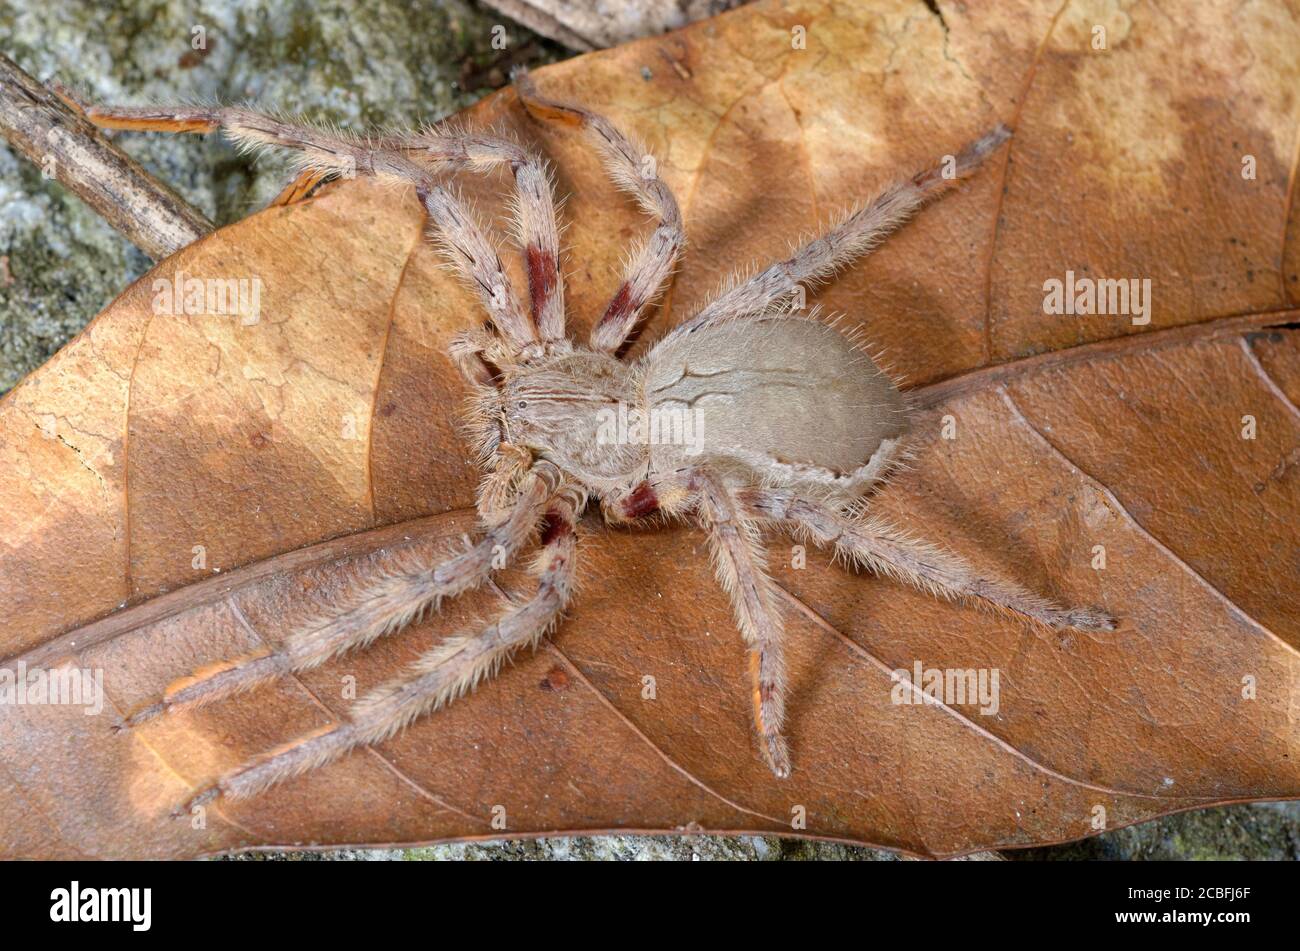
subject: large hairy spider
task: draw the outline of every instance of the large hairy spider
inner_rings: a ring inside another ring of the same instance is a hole
[[[189,801],[246,797],[390,735],[470,690],[520,647],[534,644],[558,621],[573,591],[576,520],[593,496],[610,522],[627,522],[658,512],[693,520],[709,535],[717,577],[729,595],[749,652],[754,722],[761,752],[778,778],[792,769],[782,732],[786,694],[782,619],[775,585],[767,571],[762,529],[777,528],[834,550],[842,559],[952,599],[975,599],[1053,628],[1109,629],[1114,622],[1099,613],[1059,607],[1005,580],[980,573],[952,554],[909,537],[864,512],[866,496],[896,462],[909,422],[908,404],[890,377],[839,328],[790,308],[798,287],[822,280],[873,248],[929,199],[974,169],[1011,135],[1001,125],[934,168],[891,186],[785,260],[729,286],[632,364],[619,358],[641,315],[663,285],[685,242],[679,206],[646,152],[597,113],[542,97],[525,74],[515,86],[530,115],[581,128],[599,149],[610,178],[658,222],[629,257],[623,281],[584,345],[567,339],[556,214],[547,168],[535,154],[506,139],[448,128],[359,140],[240,109],[90,108],[90,119],[111,128],[223,131],[243,147],[287,147],[315,179],[358,173],[414,184],[442,252],[480,297],[491,324],[455,338],[451,352],[475,394],[468,420],[484,475],[476,502],[483,538],[442,563],[412,565],[365,578],[345,602],[325,609],[276,647],[197,671],[126,721],[133,726],[161,713],[204,704],[316,665],[402,628],[427,609],[480,583],[539,538],[535,594],[482,629],[445,638],[396,678],[359,699],[346,721],[307,735],[219,777]],[[521,305],[494,247],[455,192],[435,180],[439,172],[507,166],[514,178],[513,220],[528,272],[529,304]],[[692,442],[609,437],[608,423],[617,411],[653,421],[656,415],[691,413]]]

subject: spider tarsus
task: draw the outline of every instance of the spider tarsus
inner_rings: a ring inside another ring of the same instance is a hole
[[[132,729],[157,717],[167,709],[167,703],[160,701],[151,704],[132,713],[121,723],[114,727],[115,732],[122,732]]]
[[[1089,610],[1068,611],[1062,619],[1061,627],[1066,627],[1089,631],[1115,631],[1118,626],[1118,621],[1113,617],[1102,612]]]
[[[764,751],[765,757],[772,772],[777,779],[788,779],[792,771],[788,751],[788,746],[783,736],[779,735],[765,737]]]
[[[977,164],[991,154],[1012,137],[1012,130],[1004,123],[998,123],[994,128],[967,146],[958,157],[958,166],[962,164],[964,159],[966,163],[972,165]]]
[[[967,177],[979,168],[981,164],[1012,136],[1012,130],[1004,123],[999,123],[993,129],[969,143],[953,156],[951,168],[941,165],[926,170],[913,177],[912,183],[924,192],[933,194],[946,186],[951,186],[957,180]]]
[[[221,796],[222,791],[219,785],[212,785],[203,787],[188,799],[171,811],[171,816],[176,819],[186,818],[192,815],[194,810],[207,805]]]

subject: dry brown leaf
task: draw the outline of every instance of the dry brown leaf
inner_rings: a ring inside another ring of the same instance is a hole
[[[927,404],[915,466],[880,494],[878,509],[929,537],[1070,603],[1102,605],[1124,620],[1117,633],[1055,638],[810,558],[807,570],[779,569],[789,600],[793,778],[776,782],[752,749],[742,647],[696,532],[591,530],[583,544],[583,590],[559,635],[483,689],[394,739],[252,801],[212,809],[205,829],[167,815],[192,787],[257,752],[344,714],[343,677],[365,690],[466,617],[492,611],[500,596],[488,591],[359,655],[225,703],[115,735],[107,723],[192,668],[283,636],[305,589],[329,584],[349,558],[437,544],[468,530],[475,474],[455,429],[461,386],[443,350],[452,334],[482,318],[474,300],[439,268],[412,195],[357,180],[226,228],[158,265],[0,405],[3,664],[102,667],[111,707],[97,718],[69,705],[0,707],[0,852],[7,856],[188,856],[261,845],[412,842],[502,835],[489,824],[501,805],[509,834],[647,830],[791,832],[792,815],[806,812],[805,834],[940,856],[1072,839],[1125,823],[1215,803],[1300,796],[1300,636],[1295,595],[1300,572],[1300,346],[1293,307],[1300,251],[1294,202],[1300,26],[1285,3],[1202,3],[1193,25],[1146,6],[1076,3],[926,5],[810,2],[755,5],[677,33],[564,63],[537,74],[546,92],[582,100],[648,140],[683,203],[691,245],[655,328],[679,319],[735,264],[771,259],[838,207],[1006,119],[1017,131],[1009,152],[823,291],[820,302],[860,320]],[[509,91],[473,110],[473,122],[500,120],[547,146],[567,193],[571,314],[580,334],[617,283],[620,252],[644,227],[580,142],[528,125]],[[151,315],[152,280],[181,274],[262,278],[262,321]],[[1153,321],[1043,315],[1043,281],[1075,273],[1152,280]],[[999,715],[964,706],[891,704],[890,669],[926,666],[1001,670]],[[954,417],[957,439],[938,438],[943,415]],[[1106,27],[1107,51],[1091,49],[1094,25]],[[1256,419],[1257,438],[1241,439],[1244,415]],[[642,699],[644,676],[656,678],[656,700]]]

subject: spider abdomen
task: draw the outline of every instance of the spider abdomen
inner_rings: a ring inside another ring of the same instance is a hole
[[[680,445],[668,440],[650,447],[653,470],[688,464],[692,456],[766,481],[855,495],[884,475],[907,426],[906,402],[890,377],[846,335],[826,323],[800,317],[777,316],[753,320],[722,322],[666,338],[643,362],[643,389],[652,417],[684,417],[680,429],[692,438]]]

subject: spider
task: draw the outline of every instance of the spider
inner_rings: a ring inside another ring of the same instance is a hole
[[[654,229],[630,254],[620,286],[584,344],[567,338],[557,219],[548,168],[535,153],[506,138],[449,127],[367,138],[351,137],[238,108],[87,108],[91,120],[108,128],[225,133],[242,147],[290,149],[307,182],[364,173],[414,186],[442,253],[478,296],[490,319],[483,329],[459,334],[450,353],[473,391],[466,422],[484,475],[476,497],[482,537],[440,563],[411,564],[366,576],[344,602],[320,609],[278,646],[205,668],[170,685],[161,698],[128,716],[124,729],[163,713],[208,704],[368,645],[481,583],[536,542],[535,593],[482,628],[446,637],[396,677],[356,701],[347,719],[254,758],[199,789],[186,805],[249,797],[361,747],[378,743],[469,691],[520,648],[534,645],[558,623],[574,589],[577,519],[594,499],[609,524],[628,523],[657,513],[689,519],[708,534],[717,578],[727,593],[748,651],[754,728],[760,752],[778,779],[791,775],[785,736],[786,678],[778,590],[767,570],[763,531],[777,529],[832,550],[842,562],[892,576],[936,595],[975,601],[1052,628],[1113,629],[1114,621],[1099,612],[1064,608],[897,530],[865,510],[870,494],[900,460],[912,412],[898,386],[849,333],[791,305],[801,287],[818,283],[871,250],[928,201],[974,170],[1011,136],[1002,124],[936,166],[887,188],[781,262],[731,283],[633,363],[622,355],[681,254],[685,238],[679,205],[646,150],[592,110],[546,98],[524,72],[514,86],[529,115],[583,131],[598,149],[609,177],[651,216]],[[527,271],[528,304],[525,308],[505,272],[498,252],[460,196],[437,178],[449,172],[507,167],[514,182],[512,219]],[[607,437],[609,416],[618,409],[643,415],[692,413],[694,442]]]

